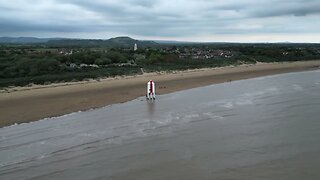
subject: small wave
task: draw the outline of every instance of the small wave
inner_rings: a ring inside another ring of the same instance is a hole
[[[75,145],[61,149],[54,151],[48,154],[48,157],[50,154],[50,156],[58,154],[65,153],[72,151],[74,151],[79,148],[85,149],[87,146],[92,145],[97,143],[106,142],[111,142],[111,144],[115,140],[121,137],[119,136],[110,136],[112,137],[107,137],[100,139],[96,139],[98,140],[91,141],[84,143],[76,145]]]
[[[296,108],[310,106],[316,106],[320,105],[320,103],[301,103],[303,104],[299,104],[287,106],[287,108],[291,109],[292,108]]]
[[[212,119],[216,119],[214,120],[221,119],[225,119],[221,116],[219,116],[215,114],[215,111],[214,113],[210,112],[206,112],[208,113],[204,113],[204,115],[210,117]],[[227,112],[225,111],[220,111],[223,112]]]
[[[112,128],[115,130],[122,129],[130,128],[130,126],[128,125],[124,125],[116,127]]]
[[[220,116],[224,118],[227,117],[232,117],[237,115],[235,114],[226,114],[224,115]]]
[[[240,106],[243,105],[253,105],[254,104],[253,101],[249,100],[250,99],[246,99],[244,100],[240,100],[235,102],[235,104]]]
[[[274,105],[288,104],[289,103],[296,102],[297,100],[298,99],[294,99],[290,100],[278,101],[266,104],[263,104],[267,106]]]
[[[298,91],[302,91],[303,89],[303,87],[297,84],[293,84],[292,87],[294,90]]]
[[[189,121],[191,123],[196,123],[206,121],[213,120],[210,118],[206,118],[202,119],[198,119]]]
[[[164,125],[156,127],[155,129],[159,129],[170,128],[170,125],[168,124],[166,125]]]
[[[257,91],[243,94],[243,96],[248,98],[249,97],[254,97],[261,96],[266,94],[275,93],[279,91],[279,89],[275,87],[270,87],[270,88],[262,90],[263,91]]]

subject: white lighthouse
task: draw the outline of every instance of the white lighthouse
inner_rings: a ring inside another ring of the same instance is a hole
[[[138,47],[136,43],[134,45],[134,51],[137,51]]]

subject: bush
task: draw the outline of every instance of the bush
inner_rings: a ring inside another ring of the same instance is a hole
[[[95,64],[100,65],[105,65],[113,63],[112,62],[112,60],[108,58],[104,57],[106,58],[100,58],[95,60]]]

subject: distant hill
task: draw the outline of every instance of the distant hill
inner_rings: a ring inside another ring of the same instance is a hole
[[[129,37],[121,37],[111,38],[106,40],[98,39],[78,39],[56,38],[46,38],[24,37],[0,37],[0,44],[44,44],[50,47],[129,47],[133,47],[135,43],[136,44],[140,47],[144,48],[149,47],[155,47],[159,45],[159,44],[153,41],[142,41],[133,39]]]
[[[131,38],[129,37],[118,37],[114,38],[111,38],[106,41],[110,44],[113,44],[117,46],[125,46],[129,45],[132,46],[136,43],[139,43],[139,41]]]
[[[50,40],[45,44],[51,47],[100,47],[107,46],[107,44],[104,40],[86,39],[63,39],[59,40]]]
[[[58,40],[63,38],[43,38],[27,37],[0,37],[0,43],[5,44],[31,44],[42,43],[46,43],[51,40]]]
[[[133,47],[135,43],[136,44],[140,47],[144,48],[147,47],[154,47],[158,46],[158,43],[151,41],[141,41],[133,39],[129,37],[118,37],[114,38],[111,38],[107,40],[86,39],[72,39],[54,40],[50,40],[47,44],[52,47],[67,47],[65,46],[74,47],[128,47],[126,48]]]

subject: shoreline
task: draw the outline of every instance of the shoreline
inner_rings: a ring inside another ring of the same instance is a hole
[[[238,80],[285,73],[320,69],[320,60],[316,61],[305,61],[274,63],[258,63],[254,65],[245,65],[233,67],[210,68],[182,71],[178,71],[170,73],[148,73],[141,75],[101,79],[100,81],[93,80],[87,81],[63,83],[47,85],[37,85],[29,87],[20,87],[8,88],[0,91],[0,127],[11,125],[17,123],[25,123],[39,120],[45,118],[59,116],[74,112],[97,108],[117,103],[123,103],[145,95],[145,84],[152,78],[157,84],[156,90],[157,94],[163,94],[220,83]]]

